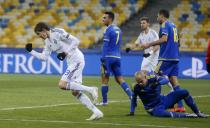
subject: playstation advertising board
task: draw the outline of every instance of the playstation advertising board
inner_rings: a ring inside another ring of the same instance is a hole
[[[25,74],[51,74],[58,75],[63,73],[67,67],[67,65],[65,61],[64,62],[60,61],[56,58],[56,54],[52,54],[47,60],[48,61],[41,61],[37,59],[29,54],[23,49],[8,49],[4,48],[3,50],[1,47],[0,52],[0,73],[4,73]],[[191,56],[187,55],[187,56],[182,55],[180,59],[179,67],[180,67],[179,73],[179,77],[181,78],[210,79],[210,75],[207,73],[206,69],[205,60],[205,56]],[[140,70],[142,58],[143,57],[139,54],[135,54],[131,55],[127,54],[123,54],[122,57],[122,69],[123,75],[128,76],[133,76],[136,71]],[[83,73],[85,76],[90,75],[99,76],[100,74],[100,53],[92,53],[86,52],[84,53],[85,57],[85,67]]]

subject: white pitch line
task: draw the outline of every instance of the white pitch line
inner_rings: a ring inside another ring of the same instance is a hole
[[[210,95],[203,95],[199,96],[193,96],[193,98],[203,98],[210,97]]]
[[[145,127],[160,128],[188,128],[190,127],[186,127],[184,126],[185,127],[172,126],[156,125],[139,124],[130,124],[120,123],[116,123],[96,122],[95,121],[91,122],[83,122],[67,121],[51,120],[41,120],[25,119],[0,119],[0,121],[12,121],[27,122],[35,122],[50,123],[57,123],[72,124],[82,124],[97,125],[106,125],[119,126],[123,126],[138,127]]]
[[[79,105],[82,103],[64,103],[62,104],[57,104],[51,105],[47,105],[33,106],[18,107],[8,108],[1,108],[0,111],[14,110],[25,109],[41,108],[53,107],[62,106],[75,105]],[[124,100],[120,101],[109,101],[109,103],[116,103],[127,102],[130,100]]]
[[[27,109],[42,108],[52,107],[63,106],[74,105],[78,105],[82,103],[64,103],[62,104],[57,104],[51,105],[47,105],[33,106],[18,107],[8,108],[1,108],[0,111],[17,110],[23,109]],[[109,103],[118,103],[129,102],[129,100],[123,100],[119,101],[109,101]],[[210,97],[210,95],[203,95],[199,96],[193,96],[193,98],[203,98]]]

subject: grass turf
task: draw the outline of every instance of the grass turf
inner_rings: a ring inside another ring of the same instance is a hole
[[[139,103],[134,117],[128,117],[124,116],[129,112],[129,104],[127,96],[119,86],[115,83],[113,79],[110,80],[110,87],[108,95],[109,100],[114,102],[105,107],[103,106],[98,107],[104,112],[104,118],[97,121],[85,121],[92,113],[83,106],[73,97],[69,91],[63,91],[58,88],[57,84],[60,78],[59,76],[31,75],[10,75],[2,74],[0,77],[0,128],[67,128],[71,127],[78,128],[86,127],[99,128],[114,128],[118,127],[123,128],[129,127],[154,128],[185,128],[183,127],[192,128],[208,128],[210,124],[210,119],[178,119],[162,118],[152,117],[145,112],[141,103]],[[180,80],[181,87],[188,89],[193,96],[199,96],[210,95],[210,85],[209,87],[210,80]],[[201,111],[210,114],[210,102],[209,97],[203,97],[199,98],[194,98]],[[100,77],[84,77],[83,85],[96,86],[100,87]],[[131,85],[135,81],[130,77],[126,78],[127,83]],[[163,89],[163,93],[167,93],[169,90],[166,85]],[[187,113],[192,111],[187,107]]]

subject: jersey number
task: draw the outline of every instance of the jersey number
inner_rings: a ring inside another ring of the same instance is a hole
[[[115,31],[117,35],[116,46],[118,44],[120,32],[119,31]]]
[[[174,38],[174,42],[178,42],[178,38],[177,29],[175,28],[173,28]]]

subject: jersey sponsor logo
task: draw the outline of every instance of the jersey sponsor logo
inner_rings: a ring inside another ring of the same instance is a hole
[[[183,73],[183,75],[192,77],[193,78],[200,78],[209,74],[208,73],[204,68],[204,65],[202,61],[203,60],[201,60],[197,58],[193,57],[192,60],[192,65],[190,69],[185,70],[181,73]]]

